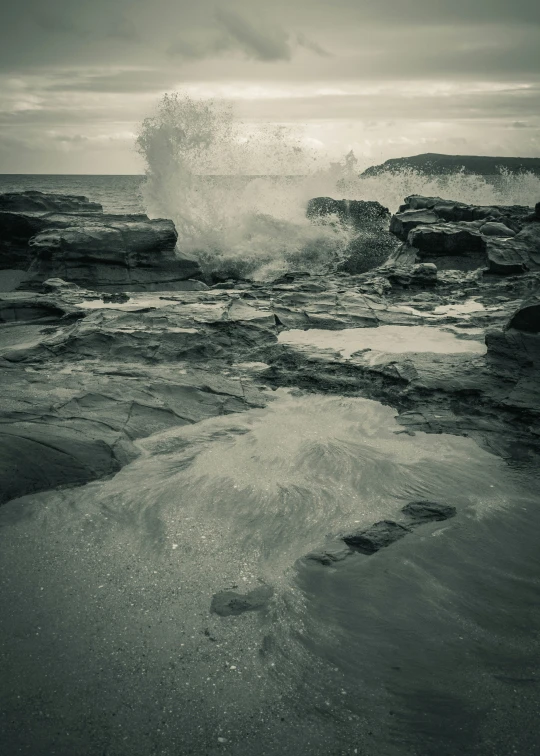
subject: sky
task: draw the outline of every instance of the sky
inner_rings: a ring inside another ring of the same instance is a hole
[[[429,152],[456,154],[540,156],[540,3],[536,0],[263,0],[91,0],[18,0],[3,7],[0,29],[0,173],[141,173],[144,167],[133,146],[142,120],[153,113],[164,92],[180,91],[197,98],[226,98],[247,127],[263,123],[281,124],[294,129],[309,148],[336,160],[353,148],[361,168],[390,158]]]

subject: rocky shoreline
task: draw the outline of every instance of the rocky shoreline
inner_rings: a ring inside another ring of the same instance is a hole
[[[0,378],[4,400],[2,412],[0,504],[33,492],[76,485],[114,474],[138,455],[137,440],[168,428],[268,404],[276,387],[373,398],[396,409],[404,433],[422,432],[467,435],[494,453],[516,461],[538,455],[540,443],[540,206],[479,208],[436,198],[409,197],[393,218],[378,203],[352,204],[321,198],[310,202],[309,214],[333,219],[378,234],[390,256],[381,266],[362,273],[348,273],[342,268],[326,275],[290,273],[273,282],[204,283],[198,264],[177,251],[173,222],[138,216],[111,216],[85,198],[26,192],[0,196],[0,297]],[[338,345],[368,335],[377,342],[380,346],[347,349]],[[408,328],[417,340],[409,349],[388,347],[387,336],[406,340]],[[449,351],[422,348],[424,338],[449,339]],[[322,346],[308,337],[322,333],[326,340]],[[289,336],[301,334],[305,341],[293,343]],[[357,240],[353,255],[361,254],[361,242]]]

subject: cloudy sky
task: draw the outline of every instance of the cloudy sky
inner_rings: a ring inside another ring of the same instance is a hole
[[[534,0],[264,0],[69,0],[18,0],[4,5],[0,30],[0,173],[138,173],[142,167],[132,145],[141,119],[153,112],[161,94],[179,89],[197,97],[222,97],[233,101],[239,116],[245,123],[279,123],[301,128],[306,144],[334,158],[353,148],[363,165],[378,163],[390,157],[428,152],[504,155],[540,156],[540,2]]]

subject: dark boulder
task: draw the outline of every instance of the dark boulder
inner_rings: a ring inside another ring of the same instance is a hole
[[[114,445],[105,443],[102,438],[92,435],[91,428],[84,431],[74,428],[51,424],[24,422],[26,423],[3,424],[0,434],[0,505],[20,496],[57,487],[63,485],[80,485],[92,480],[116,473],[122,466],[116,455]]]
[[[238,615],[249,611],[253,611],[261,609],[266,606],[274,594],[274,590],[269,586],[263,585],[251,591],[246,594],[242,594],[232,590],[219,592],[213,596],[211,604],[211,612],[224,616]]]
[[[451,518],[456,515],[456,508],[450,505],[427,501],[414,501],[404,506],[401,511],[410,519],[409,526],[415,526],[436,521],[443,521]]]
[[[391,212],[377,201],[351,200],[337,200],[327,197],[318,197],[309,200],[306,213],[307,217],[313,220],[335,215],[341,222],[362,228],[374,223],[378,223],[382,220],[388,220]]]
[[[367,555],[373,554],[383,548],[387,547],[396,541],[404,537],[409,531],[408,527],[404,526],[392,521],[384,520],[364,529],[360,530],[352,534],[343,537],[343,541],[351,547]]]
[[[533,213],[529,214],[526,218],[525,220],[530,223],[533,222],[540,222],[540,202],[538,202],[535,206]]]
[[[341,223],[350,230],[350,240],[342,255],[342,259],[338,266],[338,270],[353,274],[363,273],[385,262],[394,251],[397,245],[394,236],[389,233],[389,223],[390,213],[388,209],[376,201],[352,200],[337,200],[327,197],[317,197],[309,201],[306,213],[307,217],[314,222],[323,223]]]
[[[518,310],[513,314],[508,323],[507,328],[528,333],[540,333],[540,294],[524,302]]]

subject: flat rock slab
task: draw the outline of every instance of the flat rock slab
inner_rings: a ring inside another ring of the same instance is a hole
[[[274,589],[269,586],[261,586],[245,594],[242,594],[232,590],[224,591],[218,593],[213,596],[211,607],[212,612],[224,617],[243,614],[245,612],[258,610],[266,606],[274,594]]]

